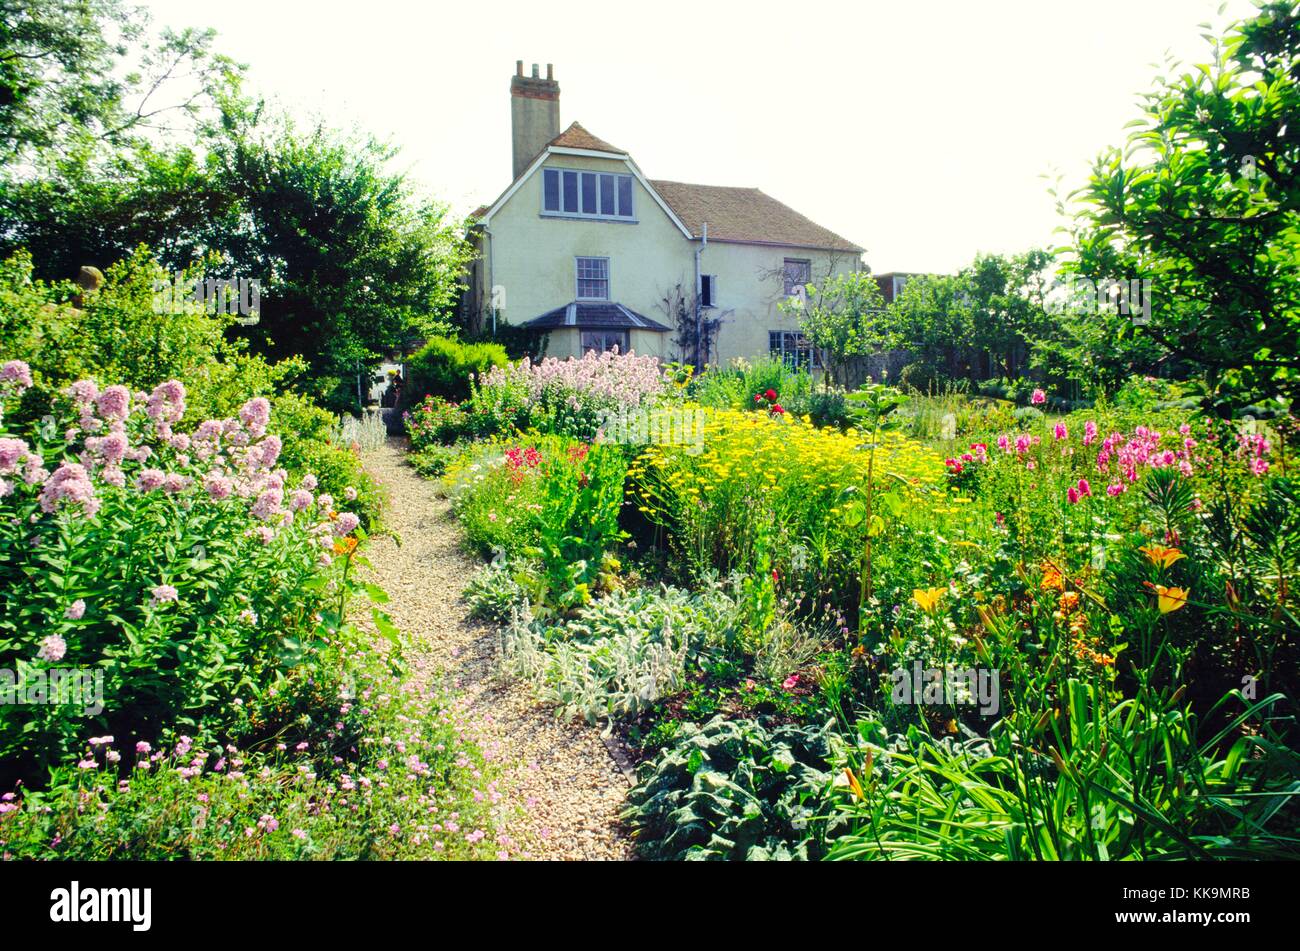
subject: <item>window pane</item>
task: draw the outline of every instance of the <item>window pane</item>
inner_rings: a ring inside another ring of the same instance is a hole
[[[603,173],[600,177],[600,215],[616,215],[615,192],[615,176]]]
[[[795,294],[798,288],[804,287],[811,282],[811,260],[785,259],[783,268],[785,291],[786,297]]]
[[[557,170],[547,169],[544,173],[544,185],[543,208],[547,211],[560,211],[560,175]]]
[[[632,176],[618,176],[618,216],[633,217]]]
[[[563,176],[563,210],[567,213],[579,213],[578,193],[579,174],[575,171],[564,171]]]
[[[597,215],[597,176],[593,173],[583,173],[581,182],[582,190],[582,214]]]

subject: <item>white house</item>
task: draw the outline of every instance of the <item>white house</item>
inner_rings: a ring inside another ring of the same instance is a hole
[[[668,359],[696,357],[678,345],[681,324],[700,319],[721,320],[713,345],[700,362],[725,363],[738,356],[753,360],[773,353],[804,364],[812,358],[795,319],[777,307],[800,286],[831,274],[863,270],[862,249],[755,188],[688,184],[648,179],[627,152],[596,137],[575,121],[560,131],[558,85],[548,64],[546,77],[524,75],[522,60],[511,83],[513,173],[510,185],[494,202],[475,211],[471,237],[480,252],[471,269],[467,303],[471,319],[484,325],[503,322],[549,331],[547,354],[562,357],[614,346]]]

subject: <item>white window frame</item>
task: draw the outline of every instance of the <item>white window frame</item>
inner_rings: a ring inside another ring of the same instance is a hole
[[[606,172],[560,166],[546,166],[541,169],[542,175],[540,216],[637,224],[635,176],[625,173]],[[566,173],[577,175],[576,210],[570,211],[564,209],[564,180]],[[595,178],[596,213],[583,212],[583,179],[588,176]],[[546,180],[549,173],[557,174],[558,192],[558,208],[550,209],[546,208]],[[614,213],[605,213],[600,210],[602,205],[602,181],[605,177],[610,179],[613,190]],[[628,182],[628,195],[631,205],[630,214],[624,215],[618,213],[621,207],[622,179]]]
[[[575,301],[612,301],[611,282],[611,266],[609,257],[584,255],[575,257],[574,261],[575,293]],[[583,296],[581,292],[582,280],[591,281],[601,280],[602,278],[582,277],[580,273],[581,261],[599,261],[604,262],[604,273],[605,295],[600,297]]]
[[[794,258],[783,258],[782,274],[783,280],[783,287],[786,297],[799,296],[799,290],[792,290],[788,268],[789,264],[797,264],[806,265],[808,280],[796,287],[804,287],[812,281],[812,259]]]

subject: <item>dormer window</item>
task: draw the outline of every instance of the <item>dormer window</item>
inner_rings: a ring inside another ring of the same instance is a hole
[[[632,175],[593,172],[549,167],[543,169],[542,214],[549,216],[580,217],[628,221],[635,220],[633,196]]]

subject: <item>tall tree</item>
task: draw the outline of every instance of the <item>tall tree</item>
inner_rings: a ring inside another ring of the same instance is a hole
[[[1244,403],[1273,398],[1294,401],[1300,389],[1300,2],[1275,0],[1213,42],[1210,61],[1157,80],[1124,150],[1110,149],[1096,160],[1089,183],[1073,196],[1082,203],[1072,227],[1067,270],[1095,281],[1150,279],[1150,322],[1126,320],[1107,307],[1085,316],[1080,339],[1088,345],[1142,359],[1145,349],[1192,367],[1203,384],[1205,405],[1223,414]]]

